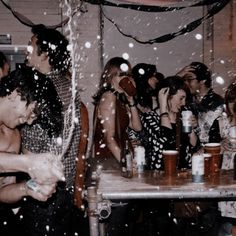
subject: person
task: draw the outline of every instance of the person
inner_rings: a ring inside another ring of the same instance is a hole
[[[7,58],[3,52],[1,50],[0,53],[0,78],[4,77],[4,76],[8,75],[10,68]]]
[[[138,108],[141,121],[143,128],[142,132],[135,132],[131,129],[129,129],[129,135],[134,145],[140,145],[145,147],[146,151],[145,151],[147,162],[152,158],[149,154],[150,149],[153,142],[150,136],[145,134],[145,131],[148,135],[148,130],[147,125],[148,127],[149,122],[145,122],[144,120],[150,119],[150,124],[152,119],[156,120],[156,109],[158,109],[157,92],[158,91],[157,87],[160,82],[164,79],[164,75],[162,73],[158,72],[156,66],[151,64],[143,63],[137,63],[132,69],[132,75],[136,85],[137,95],[136,93],[137,104],[137,108]]]
[[[194,126],[191,133],[187,134],[180,132],[182,124],[180,118],[181,109],[185,106],[186,102],[187,96],[189,92],[188,88],[179,76],[170,76],[159,82],[157,93],[158,95],[158,109],[144,113],[140,113],[142,117],[141,118],[142,124],[148,135],[148,141],[152,140],[152,143],[147,143],[148,146],[146,148],[148,157],[147,162],[147,168],[153,170],[163,170],[162,150],[174,150],[178,149],[180,153],[179,155],[180,159],[178,168],[191,168],[191,155],[197,150],[198,138],[194,131]],[[193,121],[192,126],[197,125]],[[177,136],[179,136],[181,140],[177,140]],[[138,103],[142,103],[142,101],[138,101]],[[147,93],[146,97],[149,96]],[[179,134],[177,132],[181,133]]]
[[[73,193],[76,168],[76,162],[80,132],[80,98],[77,90],[75,101],[73,104],[72,87],[70,72],[71,61],[70,54],[68,50],[68,40],[57,30],[48,28],[41,24],[32,26],[32,36],[28,48],[28,53],[26,59],[26,64],[38,71],[38,73],[49,79],[53,82],[63,106],[64,127],[60,131],[59,139],[56,139],[56,146],[54,136],[48,135],[47,130],[37,123],[37,122],[30,126],[26,125],[22,127],[21,133],[22,141],[22,148],[23,152],[41,153],[47,152],[53,149],[57,153],[61,153],[64,167],[64,172],[66,180],[64,185],[57,186],[57,191],[50,200],[43,204],[32,199],[23,202],[19,212],[19,217],[23,235],[54,235],[58,236],[67,234],[68,235],[73,234],[71,224],[74,214]]]
[[[134,78],[137,88],[137,92],[141,90],[142,92],[142,96],[137,96],[138,107],[140,110],[140,118],[142,123],[144,135],[141,140],[141,142],[145,148],[146,168],[148,170],[164,170],[163,150],[178,150],[179,152],[177,166],[178,170],[191,168],[191,156],[198,150],[199,146],[198,138],[194,131],[194,128],[197,124],[191,121],[193,128],[191,133],[182,133],[181,113],[182,109],[186,104],[189,92],[189,90],[187,86],[181,78],[177,76],[168,76],[159,82],[156,90],[156,94],[158,103],[158,107],[154,109],[151,109],[151,103],[146,103],[144,102],[150,100],[150,93],[142,91],[141,87],[146,88],[137,81],[140,79],[145,79],[144,75],[142,76],[136,77],[134,72]],[[143,216],[145,231],[151,235],[156,233],[157,231],[159,235],[167,235],[167,231],[172,236],[173,226],[170,214],[174,214],[172,207],[172,203],[168,200],[164,200],[156,201],[154,200],[143,203],[138,202],[139,206],[146,206],[141,209]]]
[[[142,63],[137,63],[132,69],[132,74],[135,81],[137,91],[137,95],[138,99],[141,102],[138,104],[142,105],[143,102],[144,107],[149,107],[153,109],[157,107],[157,103],[156,98],[157,98],[156,94],[157,88],[159,82],[164,79],[164,75],[162,73],[158,72],[156,66],[152,64]],[[149,95],[151,96],[146,96]]]
[[[235,138],[236,138],[235,134],[236,128],[235,130],[236,124],[236,85],[233,81],[227,88],[225,94],[225,111],[219,117],[215,119],[210,129],[209,134],[209,142],[221,143],[221,149],[223,159],[222,160],[222,164],[221,169],[229,170],[234,168],[234,158],[236,154]],[[218,236],[229,235],[234,227],[234,231],[236,227],[236,205],[235,201],[228,201],[226,202],[222,201],[218,203],[218,204],[221,215],[221,224]]]
[[[97,93],[93,96],[95,107],[94,111],[93,142],[93,150],[94,156],[90,159],[94,160],[95,165],[99,164],[104,169],[116,169],[120,170],[120,163],[122,159],[122,153],[127,142],[131,153],[132,151],[132,146],[128,137],[127,128],[129,127],[137,131],[141,131],[142,127],[140,121],[138,112],[134,98],[133,93],[130,95],[120,86],[119,82],[123,79],[128,77],[129,82],[133,83],[131,76],[131,65],[128,61],[120,57],[114,57],[107,62],[102,73]],[[117,203],[118,206],[115,208],[112,214],[106,222],[106,234],[114,236],[127,234],[127,213],[128,209],[125,204],[128,204],[123,202],[122,204]]]
[[[19,155],[20,149],[20,136],[16,128],[17,127],[25,123],[32,124],[37,117],[40,117],[42,107],[55,108],[60,112],[61,102],[57,99],[49,101],[49,97],[42,92],[38,92],[37,88],[44,90],[45,82],[41,83],[40,80],[31,80],[32,72],[30,68],[23,68],[13,72],[8,76],[1,78],[0,83],[0,108],[1,112],[0,119],[0,149],[1,153],[0,158],[1,167],[0,180],[0,221],[2,226],[0,230],[1,235],[14,235],[14,228],[15,226],[14,215],[11,209],[13,203],[19,202],[22,198],[27,196],[42,201],[46,201],[55,191],[55,187],[57,182],[63,178],[63,170],[62,165],[56,157],[49,154],[44,154],[44,157],[41,155],[43,161],[32,162],[32,159],[39,155]],[[9,173],[22,171],[28,173],[34,182],[37,191],[34,191],[29,184],[29,182],[23,181],[17,183],[15,177],[18,173]],[[50,114],[47,117],[49,124],[52,120],[52,114],[57,115],[52,109],[49,109]],[[41,170],[49,171],[46,174],[47,179],[41,177]],[[52,84],[47,87],[51,89],[50,94],[56,92]],[[55,170],[49,170],[45,163],[48,165]],[[41,103],[41,99],[44,99],[44,103]],[[58,117],[60,120],[60,116],[58,113]],[[8,161],[4,159],[8,157]],[[7,225],[3,223],[7,221]]]
[[[199,62],[192,62],[191,64],[185,67],[176,74],[183,78],[188,86],[192,95],[192,100],[188,104],[196,117],[198,122],[199,127],[195,130],[199,133],[200,142],[203,144],[207,143],[209,138],[209,131],[211,126],[213,122],[223,111],[224,99],[219,94],[215,93],[212,87],[212,81],[211,72],[209,68],[203,63]]]

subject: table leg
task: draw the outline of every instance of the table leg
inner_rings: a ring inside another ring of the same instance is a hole
[[[98,202],[97,195],[97,188],[94,186],[90,187],[88,187],[87,192],[87,196],[89,212],[89,220],[90,236],[99,236],[99,219],[97,213],[97,206]]]

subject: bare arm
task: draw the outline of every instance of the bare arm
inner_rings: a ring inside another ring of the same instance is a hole
[[[56,184],[46,185],[38,185],[39,189],[39,191],[35,191],[31,190],[27,187],[26,182],[21,182],[23,183],[18,183],[10,184],[5,186],[0,189],[0,202],[9,203],[14,203],[22,199],[23,197],[30,196],[40,201],[45,201],[55,192],[55,188]]]
[[[130,105],[129,108],[129,127],[136,131],[140,131],[142,130],[142,126],[139,114],[139,112],[136,105],[135,106],[135,102],[133,98],[134,97],[130,97],[128,100]]]
[[[169,90],[168,88],[164,88],[159,91],[158,98],[160,106],[160,118],[161,126],[164,126],[168,128],[172,129],[170,117],[168,106],[168,100],[167,102]]]
[[[116,99],[115,95],[110,92],[106,92],[103,96],[99,106],[99,113],[103,127],[104,131],[104,135],[106,143],[107,146],[117,160],[120,161],[120,148],[116,140],[115,139],[115,115],[116,103]]]
[[[59,157],[48,153],[38,154],[33,154],[23,155],[13,154],[1,152],[0,155],[0,173],[9,172],[24,172],[29,174],[32,179],[34,179],[39,183],[53,183],[59,180],[64,180],[63,167]]]

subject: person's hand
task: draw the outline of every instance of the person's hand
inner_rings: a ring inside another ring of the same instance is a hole
[[[179,71],[176,75],[180,77],[185,79],[189,77],[191,77],[191,78],[196,76],[194,73],[195,69],[194,68],[190,66],[187,66],[185,67]]]
[[[31,158],[31,160],[27,171],[31,178],[35,180],[38,184],[53,184],[57,182],[58,181],[65,181],[65,179],[63,169],[63,165],[60,157],[49,153],[38,154],[34,154],[30,153],[28,158]]]
[[[198,127],[198,120],[196,116],[194,115],[192,115],[190,119],[191,119],[190,122],[191,120],[191,125],[193,129],[197,127]]]
[[[158,95],[158,99],[160,106],[160,113],[168,112],[168,102],[169,88],[163,88],[159,91]]]
[[[41,185],[35,182],[34,181],[35,187],[36,188],[32,189],[26,184],[26,196],[30,196],[35,199],[41,201],[47,201],[52,195],[52,194],[56,192],[56,184],[50,184],[44,185],[46,184]]]
[[[126,82],[124,87],[123,88],[120,84],[119,87],[120,89],[125,95],[126,96],[129,103],[129,104],[133,104],[134,102],[134,94],[136,94],[136,85],[134,79],[132,77],[128,77],[128,82],[126,79],[125,83]]]

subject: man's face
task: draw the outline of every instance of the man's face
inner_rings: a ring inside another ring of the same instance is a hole
[[[194,73],[190,73],[192,74],[185,77],[184,78],[185,82],[189,88],[192,95],[193,94],[197,94],[199,91],[200,87],[200,83],[197,79],[196,75]]]
[[[36,43],[37,42],[37,38],[34,34],[31,39],[27,48],[27,55],[26,57],[27,61],[27,65],[31,67],[35,67],[38,71],[40,69],[42,61],[41,58],[42,58],[42,54],[40,55],[38,55],[38,47]]]
[[[27,107],[27,102],[21,100],[21,96],[18,94],[16,95],[17,92],[16,91],[12,91],[14,92],[8,96],[10,100],[8,104],[7,112],[8,111],[10,111],[6,114],[5,118],[6,119],[2,121],[6,126],[13,129],[14,128],[19,125],[26,123],[30,125],[37,117],[37,116],[34,112],[36,106],[36,102],[34,102],[30,103]]]

